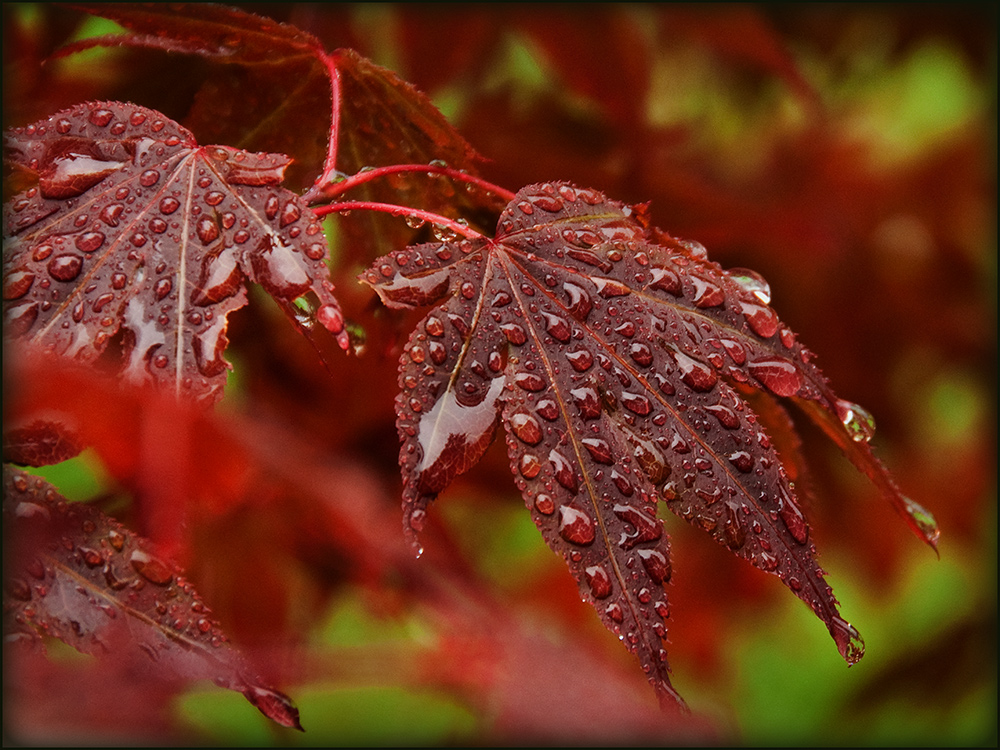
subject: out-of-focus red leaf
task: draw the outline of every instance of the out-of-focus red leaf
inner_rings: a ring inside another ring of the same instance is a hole
[[[111,659],[121,652],[145,652],[159,671],[189,679],[211,679],[221,686],[241,692],[263,713],[283,726],[300,728],[297,711],[287,696],[261,683],[239,652],[232,647],[196,591],[177,568],[155,554],[148,543],[92,506],[66,503],[50,484],[36,477],[4,467],[4,527],[11,549],[5,566],[4,633],[38,638],[40,633],[55,637],[84,652]]]
[[[73,422],[72,418],[63,414],[51,414],[17,425],[5,424],[3,432],[3,461],[19,465],[39,467],[59,463],[77,455],[83,447],[79,437],[73,429],[67,426]]]
[[[4,309],[8,334],[69,357],[93,363],[120,328],[124,330],[124,374],[131,379],[152,381],[176,394],[211,403],[221,397],[229,364],[223,358],[228,314],[246,304],[244,278],[259,283],[308,334],[326,327],[344,348],[348,338],[325,263],[328,248],[318,220],[295,195],[280,187],[287,156],[248,153],[227,147],[198,147],[190,133],[152,110],[119,103],[95,102],[60,112],[43,121],[10,131],[4,138],[7,159],[37,174],[39,184],[17,195],[5,206]],[[292,301],[308,297],[310,309],[300,314]]]
[[[804,99],[815,102],[818,98],[815,90],[804,76],[800,67],[782,39],[759,9],[748,5],[727,4],[714,6],[674,6],[661,9],[659,32],[663,38],[688,37],[695,39],[722,57],[729,58],[741,66],[753,67],[784,81],[795,92]]]
[[[613,122],[629,131],[640,128],[644,122],[652,59],[651,45],[640,20],[629,6],[611,5],[589,7],[585,12],[566,6],[547,5],[514,15],[513,24],[540,45],[553,70],[571,90],[599,104]],[[602,49],[602,55],[593,54],[594,49]]]

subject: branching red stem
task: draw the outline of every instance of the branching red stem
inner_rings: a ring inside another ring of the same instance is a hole
[[[427,211],[398,205],[367,201],[344,201],[314,208],[314,213],[320,217],[336,212],[342,212],[354,210],[372,210],[388,213],[394,216],[415,218],[452,231],[456,234],[470,239],[481,238],[483,235],[470,227],[444,216]]]
[[[447,166],[415,164],[392,165],[368,169],[336,182],[330,182],[336,171],[332,170],[328,156],[328,164],[324,173],[304,197],[307,202],[314,203],[324,199],[329,200],[340,196],[352,189],[373,180],[395,174],[411,172],[443,175],[458,181],[474,185],[488,192],[492,192],[508,202],[514,197],[514,193],[502,187],[481,178]],[[331,138],[336,135],[332,131]]]

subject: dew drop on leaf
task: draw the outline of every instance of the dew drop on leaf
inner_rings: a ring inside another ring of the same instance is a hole
[[[167,586],[173,579],[173,573],[169,565],[158,558],[140,549],[135,549],[131,554],[129,560],[135,570],[148,581],[161,586]]]
[[[855,403],[839,398],[835,403],[835,407],[838,417],[847,430],[854,442],[867,443],[874,437],[876,427],[874,418],[866,409]]]
[[[770,303],[771,299],[771,291],[768,282],[757,272],[750,269],[742,268],[731,268],[728,272],[731,279],[747,292],[755,297],[762,303],[766,305]]]
[[[787,397],[796,395],[802,386],[802,378],[796,366],[790,361],[778,358],[765,358],[750,362],[748,366],[749,372],[777,396]]]
[[[846,660],[849,666],[856,664],[864,655],[865,645],[858,631],[849,623],[841,618],[834,616],[830,624],[830,630],[841,656]]]
[[[542,441],[542,433],[540,424],[534,417],[529,414],[522,412],[514,413],[510,418],[509,423],[515,435],[523,442],[530,445],[535,445]]]
[[[603,599],[608,597],[612,592],[611,578],[605,568],[599,565],[596,565],[585,568],[584,573],[588,584],[595,599]]]
[[[565,540],[574,544],[583,546],[590,545],[595,540],[595,530],[593,521],[585,512],[569,505],[562,505],[559,509],[559,522],[558,527],[559,533]]]
[[[657,582],[668,583],[672,574],[671,565],[667,557],[663,553],[656,549],[639,549],[638,554],[651,579]]]
[[[47,265],[47,269],[49,273],[54,279],[64,282],[70,282],[77,278],[82,270],[83,258],[77,255],[71,254],[61,254],[52,258]]]
[[[746,319],[749,326],[757,335],[763,338],[769,338],[777,332],[778,328],[778,320],[777,316],[772,309],[766,306],[744,302],[740,304],[741,310]]]

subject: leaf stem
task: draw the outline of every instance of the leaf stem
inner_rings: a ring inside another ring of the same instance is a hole
[[[314,203],[324,199],[332,199],[340,196],[357,186],[373,180],[394,174],[413,172],[444,175],[458,181],[474,185],[488,192],[494,193],[507,202],[513,199],[514,193],[502,187],[478,177],[445,165],[425,164],[398,164],[366,169],[339,181],[332,181],[328,174],[337,175],[335,169],[330,173],[329,165],[323,174],[303,197],[308,203]]]
[[[470,239],[483,238],[482,234],[468,226],[446,217],[429,211],[391,204],[367,201],[344,201],[314,208],[312,210],[318,218],[336,212],[344,212],[354,210],[373,210],[387,213],[391,215],[418,219],[446,229],[466,238]]]
[[[340,100],[340,75],[332,56],[319,47],[314,52],[328,71],[331,83],[331,122],[328,143],[328,150],[322,174],[317,178],[313,185],[303,197],[309,202],[323,194],[323,190],[320,186],[328,187],[335,179],[338,174],[336,165],[339,142]]]

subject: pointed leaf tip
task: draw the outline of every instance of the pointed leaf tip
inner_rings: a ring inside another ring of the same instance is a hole
[[[303,732],[305,731],[300,722],[298,709],[287,695],[276,690],[254,686],[248,686],[241,691],[250,703],[254,705],[262,714],[283,726],[296,729]]]

